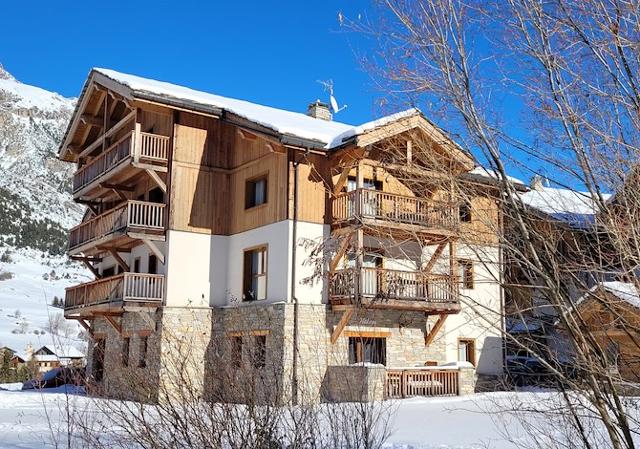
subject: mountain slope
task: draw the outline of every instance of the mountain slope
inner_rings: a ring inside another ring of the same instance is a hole
[[[82,208],[71,200],[70,181],[74,165],[58,161],[56,157],[57,148],[72,113],[75,100],[65,98],[57,94],[19,82],[0,65],[0,209],[6,213],[4,219],[0,218],[0,235],[3,241],[17,247],[33,247],[57,254],[64,253],[64,231],[80,220]],[[43,237],[56,243],[42,244]]]
[[[54,297],[64,298],[64,287],[89,280],[89,272],[77,263],[69,261],[65,256],[68,228],[80,222],[84,208],[72,201],[70,188],[73,165],[57,160],[57,150],[76,101],[45,90],[19,82],[0,65],[0,347],[6,345],[17,351],[23,351],[29,342],[35,347],[60,341],[80,347],[85,343],[79,336],[80,328],[77,323],[61,320],[62,309],[50,307]]]

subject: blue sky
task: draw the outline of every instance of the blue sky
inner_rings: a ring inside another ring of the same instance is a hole
[[[367,75],[359,66],[354,48],[358,36],[340,30],[337,18],[338,11],[351,15],[367,12],[371,2],[364,0],[293,1],[237,1],[225,2],[182,0],[175,2],[108,1],[58,2],[36,0],[32,2],[5,2],[2,7],[3,21],[3,42],[0,46],[0,63],[19,80],[70,96],[77,96],[91,67],[98,66],[186,85],[190,87],[282,108],[304,112],[307,104],[317,98],[326,99],[327,95],[317,80],[334,79],[337,100],[350,106],[335,118],[350,123],[367,121],[379,114],[375,99],[380,97]]]

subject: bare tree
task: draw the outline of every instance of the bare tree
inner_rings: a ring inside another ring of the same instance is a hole
[[[510,295],[509,313],[523,322],[535,312],[532,295],[538,295],[552,312],[552,324],[564,337],[560,350],[571,353],[571,369],[567,370],[564,358],[527,332],[520,339],[506,333],[509,343],[538,358],[552,375],[563,399],[562,406],[553,408],[565,419],[566,438],[555,446],[633,448],[639,425],[627,411],[638,404],[624,396],[631,381],[638,381],[638,368],[628,358],[621,369],[619,339],[624,338],[626,353],[638,353],[637,310],[619,295],[593,289],[593,284],[616,272],[618,280],[637,286],[638,244],[636,218],[638,211],[637,177],[640,91],[637,76],[640,57],[638,4],[634,1],[508,0],[504,2],[469,2],[462,0],[382,0],[368,21],[346,22],[349,27],[375,40],[376,48],[363,61],[392,102],[425,105],[429,114],[445,124],[450,135],[476,154],[494,178],[504,226],[494,227],[505,255],[503,268],[511,275],[499,280]],[[553,213],[541,214],[529,207],[507,172],[514,171],[545,176],[555,187],[573,187],[587,192],[572,200],[597,212],[592,223],[578,223]],[[459,201],[465,199],[473,185],[463,174],[449,171]],[[404,183],[418,185],[427,183],[424,175],[406,173]],[[550,446],[534,438],[533,446]],[[602,317],[600,326],[594,325],[595,316]],[[513,118],[518,107],[526,111]],[[525,302],[514,297],[524,292]],[[585,311],[587,300],[595,305]],[[607,192],[617,193],[612,201]]]

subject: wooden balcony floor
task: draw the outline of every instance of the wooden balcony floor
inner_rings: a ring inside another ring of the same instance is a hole
[[[106,247],[117,248],[119,252],[129,252],[133,247],[138,246],[141,242],[139,237],[142,234],[150,240],[157,241],[166,241],[164,230],[151,230],[144,228],[128,227],[113,232],[97,239],[89,241],[68,250],[68,254],[72,256],[82,254],[86,256],[93,256],[103,252]]]
[[[336,230],[346,228],[358,226],[362,225],[365,233],[369,234],[386,235],[393,237],[405,238],[417,235],[424,237],[443,238],[450,238],[458,236],[458,231],[441,227],[433,227],[422,224],[410,224],[377,218],[363,217],[359,218],[353,217],[350,219],[332,223],[332,229]]]
[[[330,304],[332,309],[338,311],[344,310],[348,308],[359,307],[368,309],[397,310],[412,311],[429,313],[431,312],[439,314],[456,314],[461,311],[461,307],[459,303],[445,303],[433,302],[422,300],[415,300],[383,299],[364,296],[359,302],[348,298],[330,298]]]

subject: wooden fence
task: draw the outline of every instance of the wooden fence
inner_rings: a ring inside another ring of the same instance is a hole
[[[386,375],[386,383],[385,388],[386,398],[403,398],[415,396],[454,396],[459,394],[458,378],[459,374],[458,370],[451,369],[447,370],[443,369],[419,368],[413,369],[388,369]]]

